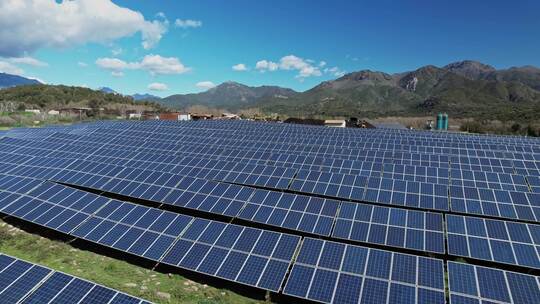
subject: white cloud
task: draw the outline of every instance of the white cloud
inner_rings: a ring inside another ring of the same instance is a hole
[[[120,71],[112,71],[111,74],[113,77],[123,77],[124,75],[124,73]]]
[[[26,57],[15,57],[9,58],[6,60],[14,64],[21,64],[28,65],[36,67],[44,67],[49,65],[45,62],[41,61],[32,57],[24,56]]]
[[[201,89],[210,89],[215,87],[216,86],[213,82],[209,81],[207,81],[197,82],[196,86]]]
[[[126,62],[122,60],[115,58],[99,58],[96,60],[96,64],[100,67],[104,69],[116,71],[119,71],[128,68],[130,65]]]
[[[24,74],[24,70],[6,61],[0,61],[0,72],[6,73],[9,74],[20,75]]]
[[[146,55],[140,63],[138,63],[140,69],[149,71],[151,75],[160,74],[181,74],[189,71],[192,69],[183,65],[178,58],[172,57],[163,57],[159,55]]]
[[[278,64],[274,62],[265,60],[261,60],[256,63],[256,69],[262,71],[268,70],[269,71],[274,71],[278,69]]]
[[[232,68],[235,71],[247,71],[248,69],[246,65],[242,63],[238,63],[240,64],[233,65]]]
[[[183,65],[177,57],[164,57],[157,55],[150,54],[145,56],[140,62],[126,62],[117,58],[100,58],[96,60],[96,64],[103,69],[119,72],[123,70],[143,70],[147,71],[152,75],[175,74],[179,74],[186,73],[192,69]]]
[[[337,67],[334,67],[330,68],[325,68],[323,73],[330,74],[336,77],[340,77],[344,76],[346,72],[341,70]]]
[[[168,90],[168,86],[166,84],[160,83],[152,83],[148,85],[148,89],[154,91],[164,91]]]
[[[78,64],[78,66],[82,67],[86,67],[89,65],[87,63],[79,61],[77,64]]]
[[[185,19],[187,20],[177,19],[175,21],[175,27],[184,28],[182,29],[193,28],[197,28],[202,26],[202,21],[197,20]]]
[[[326,66],[327,63],[324,61],[320,61],[319,66],[319,67],[323,67]]]
[[[119,6],[109,0],[84,0],[59,2],[50,0],[8,0],[0,2],[0,56],[15,57],[32,52],[42,47],[65,48],[90,42],[101,43],[109,43],[119,38],[131,36],[137,33],[141,33],[143,48],[148,49],[156,45],[167,30],[168,22],[164,20],[147,21],[140,12]]]
[[[302,58],[298,57],[294,55],[289,55],[282,57],[279,61],[279,63],[275,63],[271,61],[263,60],[256,62],[256,69],[262,71],[274,71],[278,69],[285,70],[295,70],[299,72],[295,77],[300,79],[315,76],[321,76],[322,73],[319,67],[311,64],[315,62],[312,60],[306,60]]]

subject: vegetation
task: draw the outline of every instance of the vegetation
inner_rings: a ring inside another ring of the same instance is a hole
[[[135,102],[132,97],[115,94],[111,94],[80,87],[43,85],[28,85],[9,88],[0,90],[0,127],[15,127],[70,123],[82,120],[103,119],[112,119],[118,116],[123,116],[130,111],[136,112],[151,111],[166,111],[163,107],[155,103],[146,101]],[[87,108],[91,110],[80,113],[66,111],[58,115],[47,115],[48,110],[59,110],[69,108]],[[25,110],[40,110],[39,114],[25,112]]]
[[[111,258],[75,248],[63,242],[55,241],[29,233],[0,220],[0,252],[95,282],[156,303],[178,303],[207,304],[237,303],[241,304],[256,303],[260,302],[244,297],[227,290],[223,290],[195,282],[178,275],[170,275],[154,271]]]

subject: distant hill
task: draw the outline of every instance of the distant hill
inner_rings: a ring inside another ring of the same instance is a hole
[[[200,105],[217,108],[223,108],[231,110],[235,110],[243,108],[248,108],[262,98],[273,98],[285,100],[298,94],[295,90],[273,86],[269,86],[251,87],[235,82],[230,81],[221,84],[204,92],[195,94],[181,94],[173,95],[162,99],[158,102],[168,107],[179,109],[184,109],[190,106],[196,105]]]
[[[108,87],[100,87],[98,90],[104,93],[111,94],[119,94],[118,92]]]
[[[26,78],[21,76],[3,73],[0,73],[0,89],[5,88],[13,87],[22,85],[39,84],[41,83],[38,80]]]
[[[161,98],[161,97],[149,94],[137,94],[139,93],[130,96],[136,101],[147,100],[153,101],[160,100]]]

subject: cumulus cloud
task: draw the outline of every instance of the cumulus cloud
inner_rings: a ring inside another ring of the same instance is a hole
[[[257,62],[255,67],[257,70],[264,71],[268,70],[269,71],[274,71],[278,69],[278,64],[274,62],[265,60],[261,60]]]
[[[26,53],[30,53],[42,47],[65,48],[90,42],[101,43],[109,43],[119,38],[131,36],[137,33],[141,33],[143,48],[148,49],[156,45],[167,30],[168,22],[164,20],[147,21],[140,12],[119,6],[109,0],[83,0],[58,2],[53,0],[8,0],[0,2],[0,56],[11,57],[17,57]]]
[[[317,64],[315,60],[306,59],[293,55],[288,55],[281,58],[278,63],[266,60],[261,60],[256,63],[255,69],[262,72],[269,71],[284,70],[297,71],[297,75],[294,77],[303,82],[305,78],[321,76],[325,74],[331,75],[337,77],[343,76],[346,72],[336,67],[329,68],[326,61],[319,61]]]
[[[149,71],[151,75],[160,74],[179,74],[186,73],[192,69],[183,65],[178,58],[174,57],[163,57],[159,55],[146,55],[140,63],[134,63],[141,69]]]
[[[248,69],[246,65],[242,63],[237,64],[232,66],[232,70],[237,71],[247,71]]]
[[[281,58],[278,63],[270,61],[264,60],[258,61],[256,64],[256,69],[262,71],[274,71],[279,69],[282,70],[295,70],[299,72],[295,77],[301,79],[314,76],[321,76],[322,74],[319,66],[313,66],[314,60],[306,60],[297,56],[293,55],[288,55]]]
[[[213,82],[209,81],[201,81],[196,84],[196,88],[197,87],[201,89],[210,89],[215,87],[216,86]]]
[[[104,69],[114,72],[119,72],[125,70],[143,70],[147,71],[152,75],[177,74],[186,73],[192,69],[183,65],[177,57],[164,57],[157,55],[150,54],[145,56],[141,61],[133,62],[127,62],[117,58],[98,58],[95,64]]]
[[[175,23],[175,27],[186,29],[189,28],[197,28],[202,26],[202,21],[196,20],[187,19],[185,20],[180,19],[176,19],[174,25]]]
[[[148,85],[148,89],[154,91],[164,91],[168,90],[168,86],[166,84],[160,83],[152,83]]]

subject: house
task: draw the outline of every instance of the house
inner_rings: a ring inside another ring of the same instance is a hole
[[[129,119],[139,119],[139,121],[142,117],[142,114],[140,113],[129,113],[128,116]]]
[[[60,114],[60,112],[56,110],[51,110],[47,112],[47,114],[52,116],[56,116]]]

